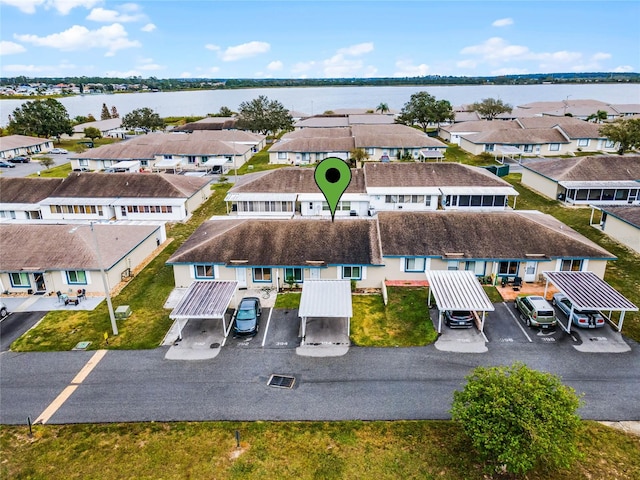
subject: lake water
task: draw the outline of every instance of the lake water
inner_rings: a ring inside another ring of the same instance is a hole
[[[209,113],[217,113],[223,105],[237,112],[240,103],[265,95],[270,99],[280,101],[286,108],[312,115],[339,108],[362,108],[373,109],[383,101],[392,109],[400,110],[414,92],[426,91],[438,99],[448,100],[454,106],[476,102],[489,97],[498,98],[514,106],[537,101],[560,101],[566,99],[593,99],[615,104],[640,103],[640,84],[554,84],[550,85],[498,86],[491,85],[483,86],[474,85],[462,86],[334,87],[278,88],[170,92],[92,95],[68,97],[58,99],[66,108],[71,118],[90,114],[100,119],[102,104],[106,103],[110,110],[114,105],[122,116],[137,108],[150,107],[162,117],[175,116],[203,116]],[[0,126],[8,124],[8,116],[25,100],[0,100]]]

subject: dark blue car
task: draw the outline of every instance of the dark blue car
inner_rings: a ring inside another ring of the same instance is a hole
[[[234,331],[235,336],[252,336],[258,333],[259,326],[259,322],[261,315],[261,307],[260,300],[256,297],[244,297],[241,301],[237,309],[235,318]]]

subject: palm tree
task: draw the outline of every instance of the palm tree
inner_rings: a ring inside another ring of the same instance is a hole
[[[382,102],[377,106],[375,111],[380,111],[381,114],[385,114],[385,113],[389,112],[389,107],[387,103],[383,102]]]

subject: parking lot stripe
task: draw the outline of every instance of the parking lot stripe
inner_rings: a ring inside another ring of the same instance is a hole
[[[268,318],[266,326],[264,330],[263,339],[261,346],[264,347],[265,345],[267,334],[267,332],[269,328],[271,317],[272,314],[274,309],[272,308],[271,307]]]
[[[42,413],[37,418],[34,423],[38,423],[45,424],[56,412],[74,392],[78,387],[106,354],[108,350],[97,350],[94,354],[73,379],[71,382]]]
[[[533,341],[522,326],[519,320],[510,309],[504,301],[503,304],[505,308],[513,319],[517,325],[526,337],[530,343],[533,343]]]

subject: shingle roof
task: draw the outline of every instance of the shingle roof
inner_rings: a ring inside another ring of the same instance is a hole
[[[365,162],[364,169],[365,187],[381,187],[452,186],[501,186],[511,187],[509,183],[492,174],[485,169],[454,163],[387,163]]]
[[[109,174],[105,173],[81,173],[73,172],[49,195],[53,197],[76,197],[91,198],[114,197],[149,198],[188,198],[212,182],[210,178],[175,175],[128,173]]]
[[[288,132],[281,137],[281,141],[296,138],[352,138],[351,129],[348,127],[324,127],[326,128],[306,129],[301,129],[290,132]]]
[[[27,271],[87,269],[96,270],[100,268],[97,257],[95,243],[89,225],[11,224],[0,225],[0,271]],[[112,225],[96,224],[94,227],[104,267],[108,270],[159,227],[151,225]]]
[[[378,239],[377,221],[373,220],[308,220],[230,220],[225,219],[207,221],[168,259],[167,264],[186,263],[211,263],[236,264],[240,261],[251,266],[304,266],[311,262],[322,262],[326,265],[353,264],[358,265],[375,265],[382,264],[382,256]]]
[[[401,124],[389,124],[387,125],[354,125],[351,127],[355,142],[357,148],[377,147],[400,148],[412,148],[435,147],[447,148],[445,144],[421,131]]]
[[[557,181],[622,181],[629,180],[640,181],[640,156],[625,156],[601,155],[599,156],[589,156],[570,158],[543,160],[525,164],[523,167]]]
[[[313,116],[297,122],[293,125],[297,128],[312,128],[335,127],[347,127],[349,124],[347,117],[339,116],[319,116],[321,117]]]
[[[269,152],[306,152],[310,153],[323,152],[349,152],[355,147],[355,143],[353,137],[337,137],[333,138],[327,137],[304,137],[302,138],[296,138],[282,139],[269,148]]]
[[[315,170],[311,168],[291,167],[287,167],[274,170],[243,175],[241,180],[229,190],[229,193],[312,193],[319,191],[314,179]],[[365,193],[364,178],[364,173],[362,169],[351,169],[352,179],[345,193]]]
[[[119,118],[112,118],[79,124],[73,127],[73,131],[77,133],[83,133],[85,128],[89,128],[91,127],[99,129],[101,131],[106,131],[115,129],[120,128],[122,123],[122,119],[118,117]]]
[[[514,121],[504,120],[478,120],[476,121],[468,121],[456,123],[449,125],[441,126],[440,129],[449,132],[486,132],[495,130],[516,129],[522,128]]]
[[[13,203],[36,204],[50,196],[57,187],[63,182],[63,178],[42,178],[0,177],[0,203]]]
[[[50,139],[46,139],[35,137],[20,135],[10,135],[1,137],[0,138],[0,151],[12,150],[12,149],[29,147],[37,145],[41,145],[51,141]]]
[[[602,210],[613,216],[618,218],[640,229],[640,206],[616,206],[614,207],[602,207]]]
[[[534,129],[512,129],[496,130],[482,133],[463,135],[463,138],[475,144],[497,143],[506,144],[535,144],[558,143],[569,143],[566,137],[559,131],[553,128],[536,128]]]
[[[462,253],[461,257],[457,256],[453,258],[484,259],[525,259],[527,254],[543,254],[549,258],[615,258],[613,255],[552,217],[538,212],[513,211],[495,212],[437,212],[382,212],[378,214],[382,247],[385,256],[400,256],[405,255],[447,257],[447,253]]]

